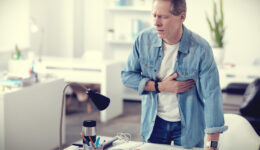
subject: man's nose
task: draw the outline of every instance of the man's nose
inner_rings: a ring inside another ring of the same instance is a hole
[[[154,20],[154,26],[157,26],[155,27],[160,26],[161,26],[161,23],[158,17],[155,17]]]

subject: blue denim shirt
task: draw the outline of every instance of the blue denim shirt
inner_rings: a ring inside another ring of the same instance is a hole
[[[222,108],[222,96],[219,81],[219,76],[217,67],[213,57],[212,49],[206,40],[205,40],[198,35],[190,31],[183,25],[183,33],[181,38],[176,61],[173,70],[179,74],[176,80],[181,81],[192,79],[195,81],[196,85],[186,92],[177,94],[181,119],[182,129],[181,138],[181,142],[184,148],[203,147],[204,137],[205,133],[214,133],[219,132],[221,133],[227,129],[227,126],[224,126],[224,118]],[[157,113],[158,99],[158,94],[154,92],[143,91],[147,81],[152,80],[156,80],[156,76],[161,63],[163,54],[162,47],[162,40],[157,35],[155,28],[145,30],[138,36],[125,66],[121,73],[123,83],[126,87],[134,89],[142,96],[141,132],[141,136],[145,142],[149,139],[153,129]]]

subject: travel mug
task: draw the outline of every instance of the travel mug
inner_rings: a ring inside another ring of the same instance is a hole
[[[92,120],[86,120],[83,122],[82,131],[83,135],[89,144],[91,144],[91,141],[92,140],[92,141],[95,145],[96,137],[96,121]],[[88,144],[84,142],[84,139],[83,142],[84,144]],[[92,139],[90,140],[90,137]]]

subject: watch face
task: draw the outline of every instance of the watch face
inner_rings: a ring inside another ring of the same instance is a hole
[[[218,142],[216,141],[211,141],[211,146],[209,147],[216,148],[217,148],[218,144]]]

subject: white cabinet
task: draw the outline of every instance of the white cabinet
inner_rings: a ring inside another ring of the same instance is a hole
[[[105,41],[105,50],[104,50],[106,58],[115,59],[121,61],[123,65],[126,61],[131,51],[135,40],[139,32],[144,29],[152,26],[152,17],[151,13],[152,7],[152,0],[105,0],[105,29],[105,33],[104,37]],[[138,95],[136,91],[123,87],[123,99],[131,99],[138,100],[142,97]]]
[[[0,94],[0,150],[31,150],[35,149],[40,150],[44,150],[53,149],[58,146],[59,142],[59,129],[62,93],[65,83],[63,79],[54,79],[52,80],[44,81],[27,87],[23,87],[19,89],[6,92]],[[66,133],[65,126],[66,119],[63,114],[63,142],[61,143],[65,143],[65,137]]]

